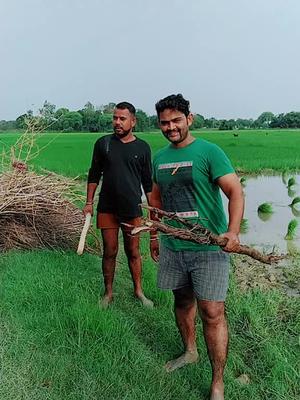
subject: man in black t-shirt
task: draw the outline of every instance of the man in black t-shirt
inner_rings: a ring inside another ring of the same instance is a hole
[[[101,229],[103,244],[102,268],[105,288],[104,296],[101,301],[101,306],[105,308],[113,301],[113,284],[118,248],[118,233],[121,226],[124,242],[124,247],[134,286],[134,294],[145,306],[153,307],[152,301],[146,298],[141,288],[141,258],[139,250],[139,237],[130,235],[130,230],[120,223],[125,222],[132,225],[139,225],[142,214],[140,206],[142,193],[141,186],[149,203],[152,186],[151,152],[148,144],[133,135],[132,131],[136,123],[135,107],[126,101],[116,105],[113,115],[113,124],[114,134],[99,138],[95,143],[91,166],[88,177],[87,190],[87,200],[83,212],[93,214],[93,201],[95,192],[101,178],[102,182],[97,209],[97,227]]]

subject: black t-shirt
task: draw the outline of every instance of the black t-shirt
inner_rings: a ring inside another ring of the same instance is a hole
[[[138,138],[130,143],[123,143],[119,138],[114,135],[107,135],[98,139],[95,144],[93,154],[91,166],[88,177],[88,183],[95,183],[99,184],[101,177],[103,178],[97,210],[104,213],[111,213],[115,214],[122,219],[130,219],[143,215],[140,206],[142,193],[141,186],[143,187],[145,193],[151,192],[152,185],[151,151],[148,143]]]

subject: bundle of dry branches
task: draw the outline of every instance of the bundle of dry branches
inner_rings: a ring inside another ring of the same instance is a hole
[[[74,205],[80,201],[80,194],[76,191],[75,182],[52,173],[41,175],[31,172],[21,163],[15,164],[14,168],[0,175],[0,251],[5,251],[11,249],[56,248],[76,248],[84,222],[84,218],[80,209]]]
[[[148,209],[152,214],[179,222],[184,228],[176,228],[165,223],[158,221],[145,218],[143,226],[132,228],[131,234],[135,235],[141,232],[146,231],[156,230],[179,239],[189,241],[200,244],[217,245],[221,247],[225,247],[227,242],[226,238],[214,234],[200,224],[194,224],[185,219],[179,217],[174,213],[164,211],[157,208],[142,205],[142,207]],[[247,255],[257,260],[267,264],[275,263],[286,257],[282,255],[268,254],[262,254],[257,250],[249,246],[240,244],[239,248],[236,253]]]
[[[28,130],[18,138],[14,146],[3,149],[1,160],[0,185],[0,251],[6,251],[12,249],[57,248],[64,249],[72,248],[76,250],[84,222],[84,217],[81,210],[78,206],[84,200],[78,189],[75,181],[46,171],[45,174],[38,174],[29,170],[27,163],[38,155],[41,149],[37,145],[37,139],[41,133],[39,121],[36,117],[27,122]],[[93,238],[93,248],[87,245],[87,251],[100,252],[100,242],[94,231],[90,228],[90,234]]]

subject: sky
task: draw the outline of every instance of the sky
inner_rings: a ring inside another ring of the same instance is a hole
[[[72,110],[82,109],[88,100],[97,106],[113,102],[128,101],[151,115],[155,114],[155,102],[169,94],[180,93],[191,102],[191,110],[208,118],[257,118],[263,111],[271,111],[275,114],[292,111],[300,111],[300,0],[113,0],[0,0],[0,46],[1,50],[0,73],[0,120],[13,119],[31,109],[36,112],[46,100],[60,107],[66,107]]]

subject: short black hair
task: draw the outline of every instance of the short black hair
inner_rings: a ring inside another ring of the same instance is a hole
[[[166,109],[171,109],[179,111],[183,113],[186,117],[190,114],[190,110],[189,108],[190,104],[188,100],[184,99],[184,97],[180,94],[174,95],[176,94],[172,94],[158,101],[155,105],[156,110],[158,117],[161,112],[162,112]]]
[[[125,101],[123,102],[119,102],[121,103],[116,104],[115,108],[125,110],[123,109],[128,109],[128,110],[131,114],[135,116],[136,112],[136,111],[135,107],[130,103]]]

